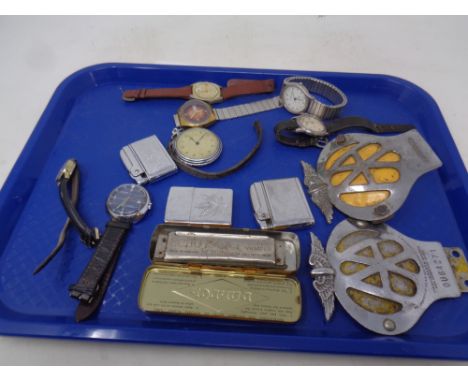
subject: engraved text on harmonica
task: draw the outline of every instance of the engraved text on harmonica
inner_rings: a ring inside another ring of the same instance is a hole
[[[258,236],[196,233],[179,231],[169,233],[167,243],[165,258],[170,261],[180,260],[200,260],[226,262],[237,262],[275,264],[275,243],[273,238]]]

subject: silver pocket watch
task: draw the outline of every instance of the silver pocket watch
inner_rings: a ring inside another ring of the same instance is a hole
[[[207,165],[218,159],[222,151],[222,141],[216,134],[206,128],[198,127],[191,127],[193,128],[183,129],[177,128],[173,130],[172,142],[171,143],[175,154],[180,161],[190,166],[198,167]]]

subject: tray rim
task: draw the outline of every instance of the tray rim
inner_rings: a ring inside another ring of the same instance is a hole
[[[91,324],[75,324],[71,319],[60,323],[43,322],[35,320],[16,321],[0,316],[0,334],[53,338],[114,340],[118,341],[182,345],[251,348],[290,351],[299,351],[377,355],[457,359],[468,359],[468,340],[464,343],[445,343],[434,349],[427,345],[434,342],[410,342],[384,337],[378,342],[369,341],[365,349],[361,350],[362,341],[367,339],[347,338],[328,338],[324,343],[321,336],[309,338],[291,335],[264,334],[260,332],[248,333],[215,332],[204,330],[191,330],[188,339],[186,331],[173,329],[151,327],[147,328],[119,327],[118,336],[111,333],[103,334],[111,329]],[[444,143],[447,147],[454,148],[449,154],[456,172],[462,183],[464,192],[468,197],[468,174],[461,156],[439,108],[432,96],[419,86],[407,80],[392,75],[298,70],[174,65],[118,63],[109,62],[88,66],[78,70],[68,76],[58,85],[0,190],[0,216],[13,197],[13,192],[21,181],[20,177],[28,163],[35,154],[35,148],[48,125],[47,121],[51,118],[67,90],[81,75],[90,75],[89,80],[98,86],[93,73],[103,69],[123,69],[191,71],[200,71],[242,74],[269,74],[276,75],[304,74],[324,77],[330,76],[343,78],[356,77],[381,79],[402,85],[416,92],[429,106],[441,130]],[[262,340],[261,346],[257,341],[261,336]],[[98,337],[94,336],[97,332],[102,334]],[[385,340],[385,347],[379,346]],[[1,247],[0,257],[4,251]],[[33,178],[32,187],[36,184]],[[221,333],[223,338],[218,338]]]

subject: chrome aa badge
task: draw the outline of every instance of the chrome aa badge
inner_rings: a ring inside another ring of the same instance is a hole
[[[341,135],[326,145],[319,156],[316,171],[307,162],[302,162],[305,176],[304,183],[308,188],[314,202],[319,206],[330,223],[332,218],[331,204],[348,216],[358,220],[382,222],[388,219],[401,207],[416,180],[424,174],[441,166],[441,161],[417,131],[413,129],[405,133],[386,137],[367,134],[349,134]]]
[[[423,242],[407,237],[385,224],[375,225],[371,224],[355,223],[345,220],[336,226],[329,239],[325,253],[318,238],[311,234],[312,240],[310,262],[312,269],[313,284],[321,298],[327,320],[331,317],[334,307],[334,293],[341,304],[350,315],[363,326],[374,332],[389,335],[401,334],[412,328],[430,305],[439,299],[459,297],[462,292],[468,292],[468,266],[462,250],[458,248],[444,248],[439,242]]]

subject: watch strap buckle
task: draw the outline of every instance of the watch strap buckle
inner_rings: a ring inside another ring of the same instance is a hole
[[[74,159],[68,159],[59,171],[56,177],[56,182],[57,184],[63,179],[65,179],[70,180],[73,175],[76,169],[77,165],[77,161]]]

